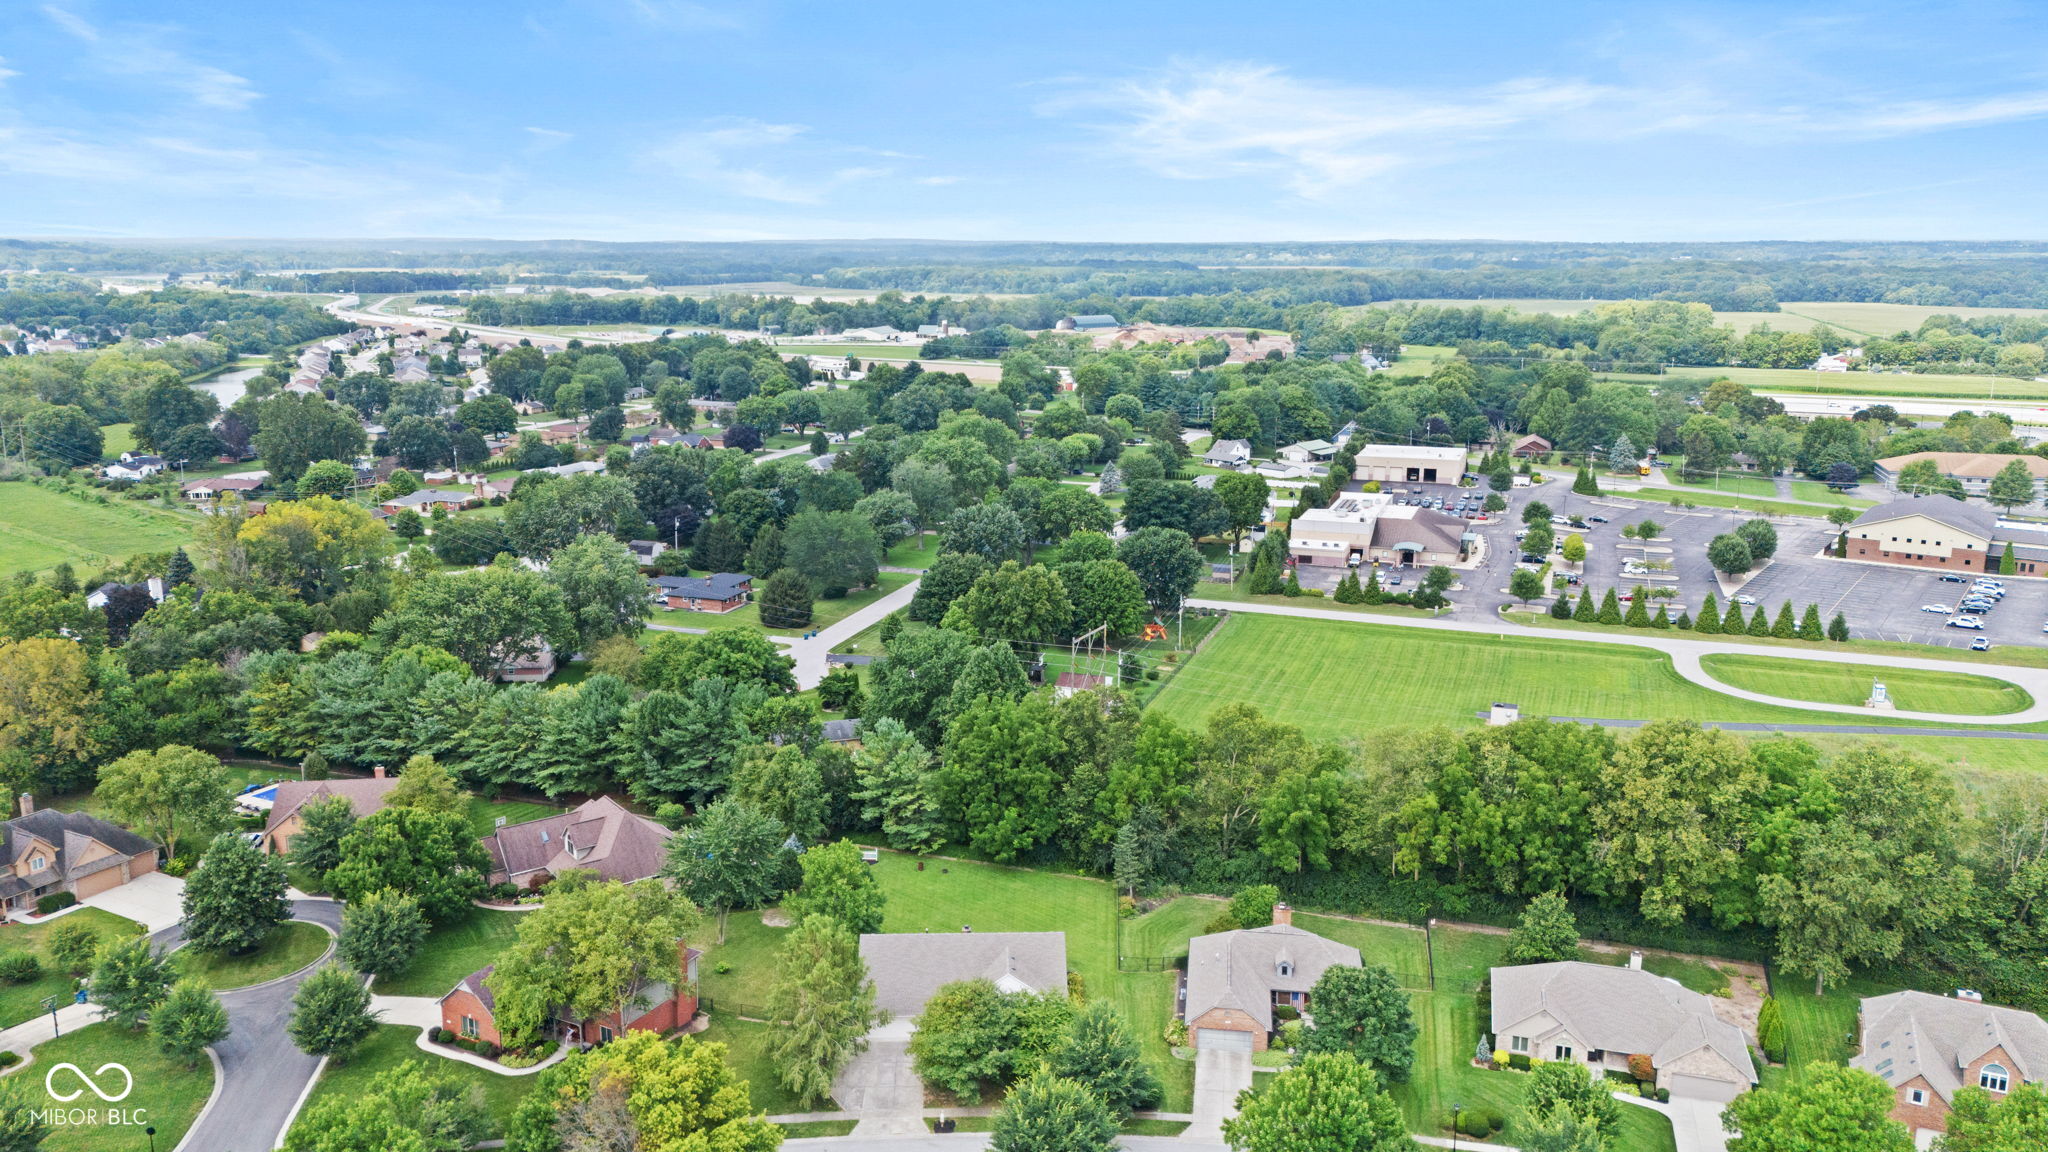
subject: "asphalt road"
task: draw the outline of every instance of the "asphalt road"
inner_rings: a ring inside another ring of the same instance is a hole
[[[220,994],[229,1016],[230,1034],[213,1048],[220,1068],[220,1092],[178,1146],[179,1152],[270,1152],[280,1141],[284,1129],[319,1068],[319,1060],[300,1052],[285,1032],[294,994],[302,980],[318,967],[317,963],[287,977],[252,987]],[[338,933],[342,906],[332,900],[293,900],[292,919],[316,923]],[[182,925],[154,934],[152,941],[173,950],[184,942]]]

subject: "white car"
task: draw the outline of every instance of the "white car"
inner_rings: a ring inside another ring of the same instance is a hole
[[[1930,603],[1922,606],[1920,610],[1926,613],[1933,613],[1947,615],[1951,614],[1953,610],[1950,605],[1939,603]]]
[[[1982,630],[1984,624],[1979,618],[1970,616],[1958,616],[1949,620],[1945,626],[1973,630]]]
[[[1970,646],[1971,650],[1976,651],[1987,651],[1992,647],[1987,637],[1977,637],[1972,642]]]
[[[1553,515],[1550,519],[1552,526],[1568,526],[1572,523],[1567,517],[1560,515]]]
[[[1758,603],[1757,599],[1753,596],[1745,594],[1739,594],[1731,597],[1731,602],[1747,606],[1753,606]]]

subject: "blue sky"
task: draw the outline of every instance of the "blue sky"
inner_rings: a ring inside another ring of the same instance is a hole
[[[958,239],[1175,240],[1493,237],[1518,239],[2039,238],[2048,232],[2048,29],[2039,3],[1527,3],[834,3],[589,0],[308,4],[15,0],[0,42],[0,234],[95,236],[466,236],[664,240],[898,236]]]

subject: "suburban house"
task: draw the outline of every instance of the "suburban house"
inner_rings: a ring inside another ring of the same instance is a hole
[[[568,869],[593,870],[607,879],[630,883],[656,875],[665,862],[666,846],[673,833],[664,826],[631,812],[609,796],[600,796],[564,812],[516,824],[502,824],[480,840],[492,863],[489,883],[511,882],[523,889],[536,889]]]
[[[478,498],[473,491],[453,489],[423,488],[403,496],[394,497],[380,504],[378,509],[392,516],[408,507],[421,515],[429,515],[436,506],[451,512],[458,511],[475,503]]]
[[[150,576],[144,581],[133,584],[125,584],[118,582],[106,582],[86,595],[87,608],[103,609],[115,593],[125,588],[140,587],[157,604],[162,604],[169,595],[169,587],[165,578],[160,576]]]
[[[276,784],[260,845],[273,854],[288,855],[290,842],[302,826],[302,810],[309,804],[332,797],[346,798],[358,819],[383,809],[387,795],[397,784],[397,778],[388,777],[382,766],[373,769],[373,777],[365,779],[333,779],[321,781],[283,781]]]
[[[1055,331],[1095,331],[1122,327],[1114,316],[1103,314],[1090,315],[1072,315],[1061,318],[1055,324]]]
[[[1367,444],[1357,450],[1353,472],[1353,480],[1387,483],[1428,483],[1454,485],[1460,483],[1467,469],[1467,450],[1461,447],[1440,447],[1407,445]]]
[[[1898,491],[1899,474],[1907,467],[1920,461],[1931,461],[1942,476],[1958,481],[1967,496],[1983,498],[1987,495],[1991,480],[2009,463],[2019,460],[2032,478],[2037,496],[2048,495],[2048,459],[2026,454],[1947,452],[1919,452],[1879,459],[1874,464],[1874,475],[1890,491]]]
[[[1846,530],[1846,558],[1889,564],[1988,573],[1996,569],[1993,545],[1997,516],[1988,506],[1968,504],[1943,494],[1899,499],[1867,510]]]
[[[1336,446],[1328,441],[1320,439],[1299,442],[1280,448],[1276,454],[1281,461],[1293,464],[1305,464],[1328,461],[1335,454]]]
[[[1013,932],[977,933],[964,929],[958,933],[861,934],[858,950],[876,987],[876,1005],[901,1020],[916,1016],[939,987],[956,982],[987,978],[1005,993],[1027,992],[1062,995],[1068,990],[1064,932]]]
[[[1999,1098],[2022,1082],[2039,1083],[2048,1078],[2048,1024],[2031,1012],[1983,1003],[1976,993],[1961,989],[1951,998],[1910,990],[1860,1001],[1860,1051],[1849,1063],[1882,1078],[1896,1093],[1891,1117],[1913,1129],[1916,1135],[1944,1132],[1956,1090],[1976,1086]]]
[[[1304,1016],[1313,1008],[1308,997],[1316,983],[1331,966],[1360,966],[1360,951],[1293,926],[1291,907],[1277,903],[1269,926],[1205,935],[1190,939],[1182,1009],[1189,1036],[1195,1048],[1250,1052],[1266,1051],[1275,1028],[1275,1007],[1284,1007]]]
[[[1401,566],[1456,564],[1467,556],[1473,536],[1463,518],[1413,505],[1394,505],[1381,496],[1345,496],[1328,508],[1312,509],[1293,518],[1288,527],[1289,554],[1298,565],[1355,567],[1375,562]]]
[[[1836,354],[1823,354],[1810,366],[1812,370],[1819,372],[1845,373],[1850,370],[1850,361],[1842,355]]]
[[[1514,441],[1510,449],[1510,454],[1514,457],[1524,459],[1546,455],[1553,450],[1552,442],[1539,435],[1529,434],[1521,437]]]
[[[151,477],[164,470],[166,463],[161,456],[124,452],[117,463],[106,465],[101,472],[107,479],[118,480],[139,481]]]
[[[1240,468],[1249,463],[1252,455],[1251,446],[1247,439],[1216,440],[1202,458],[1202,462],[1208,466],[1222,468]]]
[[[211,501],[226,493],[247,493],[260,487],[263,481],[255,477],[224,478],[194,480],[186,483],[181,490],[186,499],[197,501]]]
[[[648,540],[634,540],[628,542],[628,549],[633,555],[637,563],[644,567],[650,565],[661,555],[670,550],[670,545],[664,542]]]
[[[35,809],[32,795],[25,793],[20,798],[20,815],[0,824],[0,851],[5,851],[6,873],[0,876],[0,912],[33,912],[38,898],[68,891],[81,899],[102,893],[157,869],[158,846],[143,837],[85,813]]]
[[[615,1011],[578,1022],[556,1018],[552,1028],[568,1042],[582,1048],[604,1044],[627,1031],[652,1031],[661,1034],[689,1024],[698,1012],[698,962],[702,952],[676,940],[682,980],[674,986],[662,982],[648,986],[623,1012]],[[490,965],[466,976],[438,1000],[441,1027],[462,1037],[502,1045],[502,1036],[494,1020],[495,998],[487,983],[495,965]]]
[[[543,638],[535,636],[533,650],[518,654],[499,667],[495,678],[501,682],[540,683],[551,678],[558,666],[558,659],[550,644]]]
[[[703,577],[659,577],[650,581],[654,599],[670,609],[725,613],[744,606],[750,598],[752,576],[744,573],[718,573]]]
[[[1112,682],[1108,675],[1068,672],[1058,674],[1055,684],[1055,697],[1066,698],[1081,692],[1091,691],[1109,687]]]
[[[821,727],[821,738],[824,742],[843,745],[860,745],[859,721],[855,719],[833,719],[823,721]]]
[[[1655,1083],[1675,1096],[1726,1102],[1758,1082],[1744,1030],[1716,1016],[1713,999],[1642,969],[1638,952],[1626,967],[1572,961],[1493,968],[1490,975],[1492,1048],[1535,1059],[1579,1061],[1598,1074],[1605,1070],[1628,1071],[1631,1054],[1649,1055],[1655,1068]]]

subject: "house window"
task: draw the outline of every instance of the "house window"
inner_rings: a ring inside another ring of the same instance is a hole
[[[1926,1095],[1924,1090],[1917,1088],[1910,1090],[1909,1097],[1911,1103],[1915,1105],[1923,1105],[1926,1101]]]
[[[31,871],[39,871],[44,870],[47,866],[47,859],[41,855],[31,857],[30,864]]]
[[[1294,966],[1291,961],[1285,960],[1278,961],[1278,974],[1283,977],[1288,977],[1293,975],[1294,971]]]
[[[599,1044],[609,1044],[614,1038],[613,1030],[607,1026],[600,1026],[599,1031]]]
[[[1525,1053],[1529,1051],[1529,1042],[1528,1038],[1520,1036],[1514,1036],[1510,1038],[1510,1048],[1511,1052],[1520,1053]]]
[[[1570,1045],[1564,1044],[1559,1044],[1554,1047],[1554,1052],[1553,1059],[1562,1061],[1572,1059],[1574,1054],[1574,1050]]]
[[[460,1032],[463,1037],[474,1039],[479,1036],[479,1027],[476,1019],[465,1014],[460,1020]]]
[[[2009,1082],[2007,1070],[2002,1066],[1994,1063],[1985,1065],[1979,1076],[1979,1086],[1994,1092],[2003,1093],[2007,1091]]]

